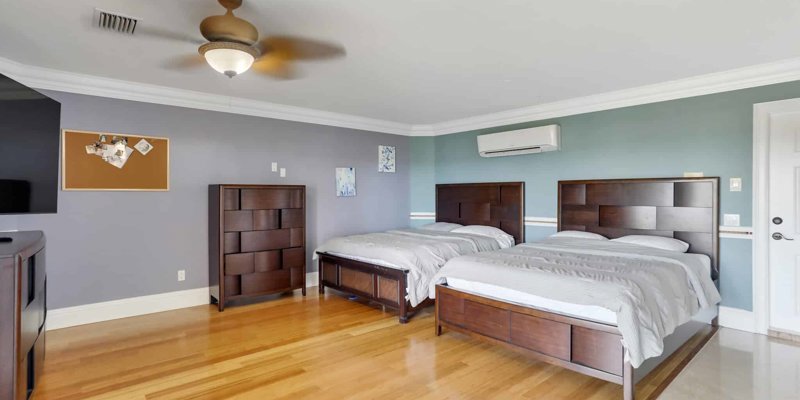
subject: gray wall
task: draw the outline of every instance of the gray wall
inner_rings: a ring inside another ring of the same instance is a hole
[[[46,93],[62,103],[62,128],[160,136],[171,138],[170,192],[59,192],[58,214],[44,215],[0,216],[0,230],[44,230],[48,240],[48,304],[51,309],[207,286],[207,184],[216,183],[307,184],[307,255],[309,272],[317,269],[311,262],[311,251],[321,242],[335,235],[390,229],[408,225],[409,203],[409,139],[401,136],[230,114],[55,92]],[[356,167],[357,197],[336,198],[333,169],[338,166]],[[397,174],[377,173],[378,144],[397,146]],[[270,170],[272,160],[287,168],[287,178],[281,178]],[[186,282],[176,282],[178,269],[186,269]]]

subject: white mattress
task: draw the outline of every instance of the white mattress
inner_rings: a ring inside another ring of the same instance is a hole
[[[617,314],[603,307],[569,303],[550,299],[491,284],[451,277],[447,277],[447,285],[453,288],[471,293],[504,301],[554,312],[574,317],[613,325],[617,325]],[[699,254],[691,254],[701,260],[709,275],[711,272],[710,260],[708,256]]]

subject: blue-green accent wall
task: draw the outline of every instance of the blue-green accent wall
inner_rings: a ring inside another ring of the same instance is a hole
[[[412,212],[435,212],[435,185],[436,181],[435,172],[435,137],[413,137],[410,143],[411,154],[410,155],[410,175],[414,177],[413,182],[410,182],[410,204]],[[410,227],[417,227],[434,221],[426,220],[410,220]]]
[[[440,136],[411,138],[411,211],[433,211],[434,195],[432,184],[487,181],[526,181],[526,216],[556,217],[557,181],[569,179],[662,177],[682,176],[684,172],[702,172],[707,176],[719,176],[721,180],[720,213],[740,213],[742,226],[752,225],[752,126],[753,104],[800,97],[800,81],[781,84],[538,121]],[[561,151],[509,157],[481,158],[477,152],[476,136],[482,134],[558,123],[561,127]],[[752,241],[741,239],[721,239],[721,288],[723,305],[752,311]],[[526,240],[530,241],[545,237],[555,230],[548,227],[527,227]],[[730,177],[742,177],[743,185],[742,192],[729,192],[727,183]]]

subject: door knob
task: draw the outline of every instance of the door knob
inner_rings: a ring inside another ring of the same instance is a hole
[[[791,241],[794,240],[794,239],[786,237],[781,233],[777,232],[771,235],[774,240],[779,240],[783,239]]]
[[[778,217],[774,217],[772,220],[773,223],[777,225],[779,225],[783,222],[782,218]]]

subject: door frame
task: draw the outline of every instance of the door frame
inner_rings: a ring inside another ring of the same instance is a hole
[[[770,134],[770,118],[777,115],[789,113],[800,112],[800,98],[754,104],[753,111],[753,219],[753,258],[752,262],[754,330],[758,333],[768,335],[770,327],[770,288],[769,229],[769,182],[770,148],[769,144]]]

